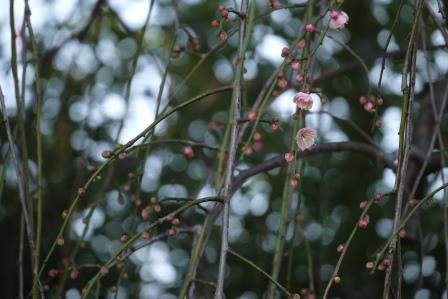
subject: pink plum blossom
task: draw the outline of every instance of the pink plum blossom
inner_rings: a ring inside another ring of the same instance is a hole
[[[349,18],[349,16],[343,11],[331,11],[330,14],[330,20],[329,27],[332,29],[338,29],[343,28],[346,23],[348,22]]]
[[[310,110],[313,106],[313,100],[310,94],[302,92],[300,92],[296,94],[294,98],[294,103],[296,103],[297,107],[300,109],[306,110]]]
[[[297,133],[296,137],[296,141],[298,145],[299,148],[303,151],[311,147],[315,144],[315,140],[317,136],[317,131],[311,128],[301,128]]]

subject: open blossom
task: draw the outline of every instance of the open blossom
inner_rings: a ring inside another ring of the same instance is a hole
[[[310,110],[312,108],[313,104],[313,100],[310,94],[302,92],[300,92],[296,94],[294,98],[294,103],[296,103],[297,107],[300,109],[306,110]]]
[[[315,140],[317,136],[317,131],[311,128],[302,128],[297,132],[296,139],[298,146],[302,151],[307,149],[311,147],[315,144]]]
[[[332,29],[338,29],[343,28],[346,23],[348,22],[349,18],[349,16],[343,11],[331,11],[330,14],[330,20],[329,27]]]

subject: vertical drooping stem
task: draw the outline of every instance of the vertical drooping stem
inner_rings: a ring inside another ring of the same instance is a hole
[[[289,218],[288,211],[289,213],[291,199],[293,188],[290,184],[291,180],[293,179],[297,169],[297,162],[294,158],[293,162],[288,164],[287,168],[286,177],[283,188],[282,199],[278,228],[271,275],[274,280],[278,280],[282,262],[285,239],[285,237],[289,222]],[[302,88],[306,86],[307,82],[307,73],[311,60],[309,55],[311,51],[311,39],[308,34],[306,37],[306,46],[304,51],[302,54],[302,58],[307,57],[306,62],[301,72],[304,79],[302,84]],[[303,125],[304,121],[304,116],[298,110],[297,112],[298,119],[293,121],[293,125],[289,152],[293,153],[297,150],[297,145],[294,137],[299,127]],[[312,19],[314,2],[309,0],[307,8],[306,21],[308,23]],[[276,288],[275,284],[270,283],[267,293],[267,299],[275,299]],[[302,170],[302,161],[299,161],[300,164],[298,168],[300,173]],[[296,212],[297,214],[300,210],[300,202],[299,200]],[[293,263],[291,257],[290,263]]]
[[[17,116],[18,132],[21,149],[20,155],[21,161],[19,161],[19,167],[22,168],[24,188],[24,194],[29,212],[29,220],[32,229],[34,226],[33,211],[33,207],[29,191],[28,172],[29,174],[28,165],[28,150],[26,138],[26,133],[24,116],[25,114],[24,102],[20,92],[20,86],[18,74],[17,60],[16,37],[14,14],[14,0],[10,0],[10,22],[11,44],[11,69],[13,77],[15,97],[17,109]]]
[[[39,269],[39,263],[42,234],[42,209],[43,167],[42,138],[40,126],[43,102],[42,95],[42,90],[40,76],[39,59],[38,50],[30,17],[31,13],[28,0],[25,0],[25,19],[24,21],[28,30],[28,34],[30,39],[32,50],[34,71],[35,75],[35,80],[34,84],[35,88],[36,108],[36,118],[35,122],[36,136],[37,169],[37,208],[36,237],[36,246],[34,256],[34,266],[36,270]],[[33,297],[37,298],[37,293],[34,291]],[[25,53],[25,44],[23,50]],[[26,63],[23,60],[22,63]]]
[[[247,47],[249,43],[253,20],[255,14],[256,6],[255,1],[251,1],[249,15],[248,12],[249,0],[242,0],[240,13],[243,15],[240,22],[238,53],[236,61],[235,76],[233,84],[233,90],[230,110],[229,108],[228,126],[230,126],[230,140],[227,152],[227,165],[224,178],[224,185],[220,192],[224,200],[221,244],[219,270],[216,290],[214,295],[215,299],[220,299],[224,297],[224,291],[223,293],[225,275],[226,259],[228,251],[229,209],[229,204],[231,192],[231,187],[235,158],[238,146],[238,121],[241,115],[241,94],[244,66],[244,60]]]
[[[399,135],[399,145],[398,160],[397,175],[395,183],[396,199],[393,227],[394,232],[400,223],[402,206],[406,185],[406,173],[410,155],[410,150],[412,135],[412,109],[414,98],[415,77],[416,65],[416,36],[418,28],[418,22],[423,5],[425,1],[421,0],[417,0],[416,7],[416,12],[414,22],[411,31],[409,43],[407,49],[405,61],[402,74],[402,83],[403,101],[401,121]],[[388,299],[392,283],[393,263],[397,245],[397,239],[394,235],[389,246],[387,257],[389,263],[390,271],[386,271],[383,294],[383,298]]]
[[[23,171],[20,165],[19,159],[17,154],[7,114],[5,101],[2,89],[0,88],[0,105],[3,115],[3,119],[12,156],[12,159],[14,163],[17,177],[18,184],[19,198],[22,209],[23,216],[30,250],[32,259],[34,257],[36,250],[34,234],[31,224],[29,212],[26,200],[25,190],[24,175]],[[38,277],[38,273],[35,263],[32,268],[33,268],[34,281],[38,284],[42,297],[43,290]]]
[[[426,63],[426,68],[429,84],[430,101],[431,103],[434,119],[437,121],[435,131],[437,135],[440,152],[445,153],[445,148],[443,138],[440,128],[441,117],[443,116],[444,104],[440,105],[439,114],[437,112],[437,107],[434,90],[433,78],[431,70],[430,63],[426,41],[426,35],[425,30],[422,30],[422,45]],[[443,191],[443,212],[444,234],[445,260],[445,289],[448,294],[448,193],[445,188]],[[426,8],[441,32],[446,44],[448,41],[448,35],[443,25],[441,25],[434,13],[429,3],[425,2]],[[446,182],[443,168],[445,164],[445,155],[441,153],[441,158],[440,173],[443,185]],[[448,95],[448,88],[447,88],[444,95],[443,102],[445,102]],[[422,22],[423,24],[423,18],[421,18]]]

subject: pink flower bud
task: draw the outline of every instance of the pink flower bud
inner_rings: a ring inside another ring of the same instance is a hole
[[[359,219],[358,226],[359,228],[364,229],[367,227],[370,221],[370,220],[368,215],[365,215],[360,221]]]
[[[306,23],[305,30],[309,33],[310,33],[314,32],[315,28],[313,24],[309,23],[307,25]]]
[[[364,209],[367,205],[368,202],[366,201],[361,201],[359,205],[359,206],[360,209]]]
[[[330,13],[330,17],[333,19],[337,18],[339,14],[337,11],[331,11]]]
[[[359,101],[360,104],[363,105],[367,102],[367,98],[364,96],[360,96]]]
[[[187,158],[191,158],[195,155],[194,154],[193,150],[191,146],[185,146],[183,149],[183,153]]]
[[[257,117],[257,112],[253,111],[251,111],[248,113],[248,117],[249,121],[255,121]]]
[[[120,238],[120,240],[122,243],[126,243],[129,239],[129,236],[127,234],[123,234]]]
[[[279,88],[284,89],[287,87],[287,80],[283,78],[282,78],[278,80],[278,84],[277,82]]]
[[[373,112],[374,106],[375,105],[371,102],[369,101],[365,103],[364,106],[363,105],[365,111],[370,113]]]
[[[289,54],[289,49],[287,47],[283,47],[285,48],[282,48],[281,55],[283,57],[287,57]]]
[[[295,77],[296,82],[298,83],[302,82],[303,78],[303,76],[299,74]]]
[[[374,197],[374,201],[377,202],[381,201],[384,196],[383,194],[376,194]]]
[[[274,133],[275,132],[279,130],[279,125],[277,123],[273,123],[272,125],[271,123],[271,129]]]
[[[254,142],[252,146],[253,150],[258,152],[259,151],[263,148],[263,143],[258,141],[259,142]]]
[[[296,49],[302,49],[305,45],[305,41],[304,39],[300,39],[295,46]]]
[[[211,21],[211,27],[214,28],[218,28],[219,26],[219,21],[215,19]]]
[[[287,163],[289,163],[293,161],[294,159],[294,155],[291,153],[289,152],[285,154],[284,157]]]
[[[70,278],[73,280],[77,279],[79,272],[77,269],[72,269],[69,274]]]
[[[294,60],[293,62],[292,60],[291,67],[292,69],[296,71],[298,71],[300,68],[300,62],[298,60]]]
[[[59,271],[56,269],[53,268],[48,271],[48,276],[52,278],[56,277],[58,275]]]
[[[290,184],[292,188],[296,188],[298,184],[298,181],[295,179],[291,179]]]
[[[147,220],[150,214],[151,210],[152,209],[148,206],[147,206],[143,208],[141,212],[141,217],[143,220]]]
[[[145,230],[142,232],[141,238],[145,240],[149,239],[150,235],[149,231]]]
[[[244,155],[251,155],[253,153],[253,149],[251,145],[249,145],[245,147],[243,151]]]
[[[225,18],[227,18],[229,14],[229,11],[226,9],[222,9],[224,10],[220,10],[222,11],[220,12],[222,17]]]

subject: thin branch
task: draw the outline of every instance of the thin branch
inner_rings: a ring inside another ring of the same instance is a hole
[[[276,280],[270,275],[254,263],[241,255],[234,251],[229,248],[228,251],[231,254],[244,262],[262,274],[266,277],[280,289],[287,297],[288,298],[292,298],[292,297],[291,293]]]
[[[364,154],[371,157],[374,160],[390,169],[395,169],[394,162],[394,158],[383,153],[381,150],[366,144],[358,142],[336,142],[334,143],[326,143],[296,154],[296,159],[300,159],[304,157],[318,155],[316,154],[332,152],[331,153],[348,151],[351,152]],[[283,154],[264,161],[260,164],[242,172],[235,178],[232,187],[232,191],[234,192],[249,178],[260,173],[274,169],[286,164],[286,161]]]
[[[225,277],[226,259],[229,246],[228,244],[229,222],[229,204],[231,192],[231,187],[236,153],[238,146],[238,124],[237,120],[241,118],[241,91],[243,78],[244,62],[246,52],[251,34],[256,7],[256,2],[251,0],[249,16],[242,19],[240,23],[238,53],[238,57],[236,62],[236,66],[231,106],[229,113],[230,135],[230,140],[228,150],[227,166],[224,181],[224,186],[220,193],[224,197],[223,212],[223,218],[220,255],[219,264],[219,270],[214,299],[222,299],[224,296],[224,283]],[[247,16],[249,0],[242,0],[241,5],[241,13]],[[220,153],[223,153],[221,149]]]
[[[34,259],[36,252],[36,247],[34,241],[34,234],[33,230],[31,226],[29,213],[26,200],[24,181],[24,176],[15,147],[10,125],[3,93],[1,86],[0,87],[0,103],[2,111],[3,116],[3,120],[5,127],[13,161],[15,166],[18,184],[19,198],[22,209],[28,241],[31,253],[31,255]],[[33,267],[33,273],[38,284],[41,293],[41,297],[43,297],[43,290],[39,280],[39,278],[36,267]]]
[[[142,231],[137,233],[130,237],[128,241],[121,245],[104,264],[103,267],[109,268],[111,265],[115,265],[117,258],[121,257],[121,255],[126,253],[126,252],[132,245],[137,240],[142,236],[143,232],[149,232],[158,226],[172,219],[187,210],[194,206],[207,202],[216,202],[223,203],[224,201],[222,197],[218,197],[212,196],[190,201],[167,215],[158,219],[150,224]],[[90,279],[86,287],[84,292],[82,294],[81,299],[84,299],[88,297],[94,285],[100,280],[101,276],[101,271],[98,271],[94,277]]]
[[[406,184],[406,175],[409,163],[410,153],[410,148],[412,140],[412,108],[414,100],[416,64],[416,38],[418,27],[419,19],[425,0],[417,0],[416,5],[416,10],[414,22],[412,28],[402,73],[402,78],[403,104],[400,128],[399,135],[400,135],[397,174],[394,188],[397,192],[394,215],[393,230],[398,226],[401,216],[401,212]],[[383,298],[388,299],[390,295],[390,291],[392,282],[392,271],[388,271],[385,275]],[[393,264],[397,241],[395,236],[389,246],[388,259],[390,263],[390,268],[393,269]],[[400,285],[396,287],[402,287]]]

